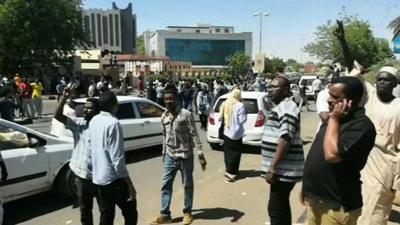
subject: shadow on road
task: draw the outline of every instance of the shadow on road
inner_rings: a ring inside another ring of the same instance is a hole
[[[127,152],[126,153],[126,163],[129,164],[142,161],[149,159],[158,157],[162,155],[162,146],[160,145],[161,146],[157,146],[146,148],[140,149]]]
[[[235,209],[231,209],[216,207],[218,208],[193,209],[192,212],[194,220],[198,219],[209,220],[218,220],[226,218],[231,218],[230,222],[237,222],[241,217],[245,215],[246,214],[242,212]],[[179,218],[174,218],[172,222],[175,223],[182,221],[183,217],[177,217]]]
[[[29,220],[42,215],[48,214],[63,208],[73,206],[73,200],[64,200],[60,197],[55,195],[53,192],[49,191],[36,195],[30,197],[24,198],[4,204],[4,214],[5,216],[3,225],[7,225],[18,224]]]
[[[240,170],[238,176],[237,175],[236,180],[240,180],[248,178],[260,177],[261,173],[261,171],[255,170]]]

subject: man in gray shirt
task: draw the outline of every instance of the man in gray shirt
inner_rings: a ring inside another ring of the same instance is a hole
[[[170,85],[165,88],[164,100],[167,110],[161,117],[164,134],[163,149],[163,158],[164,170],[161,183],[161,208],[159,216],[148,223],[153,224],[162,224],[169,223],[173,220],[170,215],[170,206],[172,195],[173,182],[177,172],[181,172],[184,188],[184,194],[183,225],[191,224],[193,219],[192,215],[193,189],[194,184],[193,180],[194,158],[193,148],[196,147],[199,161],[204,172],[206,168],[206,161],[203,154],[201,144],[193,117],[190,111],[180,108],[178,92],[174,85]]]
[[[118,110],[118,102],[114,93],[110,91],[104,91],[99,98],[99,103],[100,113],[93,118],[89,126],[90,132],[92,151],[93,175],[93,182],[98,186],[98,199],[100,214],[100,225],[113,225],[115,214],[115,204],[121,209],[125,220],[125,225],[137,225],[136,191],[130,178],[126,167],[122,128],[115,115]]]

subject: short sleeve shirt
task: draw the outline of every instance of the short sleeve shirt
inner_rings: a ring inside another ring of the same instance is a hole
[[[302,179],[304,163],[304,155],[302,143],[300,136],[300,111],[296,104],[288,98],[287,98],[282,101],[269,112],[268,115],[263,134],[261,147],[262,153],[262,171],[269,171],[270,166],[276,152],[276,148],[281,137],[285,135],[289,136],[291,140],[289,148],[284,157],[277,166],[276,170],[276,174],[280,181],[287,182],[296,182]]]
[[[311,147],[305,163],[303,182],[303,194],[309,198],[323,201],[333,208],[338,208],[343,207],[347,211],[361,208],[362,204],[360,171],[366,163],[369,154],[374,145],[375,138],[376,134],[374,125],[366,115],[364,109],[359,109],[350,120],[341,122],[340,126],[339,147],[339,153],[342,161],[338,163],[330,163],[325,161],[323,146],[327,125],[323,123]]]

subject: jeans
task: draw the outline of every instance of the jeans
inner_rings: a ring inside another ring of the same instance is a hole
[[[82,225],[93,225],[93,216],[92,212],[93,206],[93,199],[96,195],[96,187],[92,182],[91,180],[84,179],[77,176],[76,175],[77,194],[78,202],[80,210],[80,217]]]
[[[136,200],[127,201],[130,195],[129,192],[128,187],[124,179],[120,178],[107,185],[103,186],[98,185],[98,200],[100,215],[100,225],[113,225],[115,214],[115,205],[118,205],[122,212],[122,214],[125,220],[125,225],[137,225],[137,217],[138,217]]]
[[[296,183],[284,182],[277,180],[271,186],[268,207],[268,212],[270,219],[271,225],[291,225],[291,212],[289,200],[290,193]]]
[[[166,153],[164,160],[164,170],[161,183],[161,207],[160,214],[165,215],[170,215],[170,206],[173,189],[173,184],[177,171],[180,171],[182,176],[182,180],[184,187],[184,206],[183,213],[191,213],[192,209],[193,197],[193,176],[194,162],[193,156],[186,159],[179,158],[175,159],[170,156]]]
[[[33,97],[33,102],[35,110],[35,111],[32,116],[34,117],[38,116],[36,117],[41,117],[42,115],[43,108],[43,104],[42,97]]]

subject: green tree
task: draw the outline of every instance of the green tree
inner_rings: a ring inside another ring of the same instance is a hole
[[[138,36],[137,36],[136,40],[137,48],[137,54],[141,55],[145,55],[145,51],[144,36],[142,35]]]
[[[374,37],[369,24],[367,21],[360,20],[355,17],[347,16],[342,19],[344,25],[346,38],[350,49],[356,60],[360,62],[364,67],[368,67],[384,59],[392,56],[388,41],[386,40]],[[344,64],[344,58],[340,44],[332,32],[336,29],[336,24],[329,21],[325,24],[318,27],[315,33],[316,37],[315,41],[306,45],[303,50],[306,52],[322,61],[340,62]]]
[[[84,30],[82,24],[82,12],[80,0],[43,0],[37,1],[15,0],[4,0],[0,5],[0,69],[4,72],[14,72],[21,69],[30,70],[35,66],[48,66],[56,64],[65,65],[71,63],[71,57],[76,47],[85,48],[90,44],[88,40],[88,35]]]
[[[240,75],[244,75],[248,71],[251,60],[249,56],[248,56],[243,52],[237,52],[235,53],[229,57],[228,62],[229,69],[231,73],[234,77],[236,77]]]
[[[279,72],[283,72],[286,66],[286,64],[283,59],[276,57],[271,58],[273,59],[266,58],[265,61],[265,68],[264,72],[273,74]]]
[[[393,20],[392,20],[388,26],[388,28],[392,29],[393,31],[393,33],[394,37],[398,36],[400,33],[400,16],[398,17]]]
[[[302,64],[298,62],[294,59],[288,59],[286,62],[286,67],[290,67],[293,71],[290,72],[299,72],[299,68],[300,70],[303,66]]]

